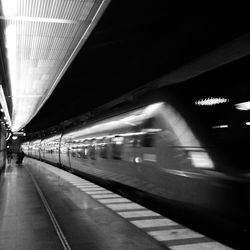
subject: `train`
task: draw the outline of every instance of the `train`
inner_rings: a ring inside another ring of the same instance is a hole
[[[98,116],[79,123],[54,134],[41,137],[23,142],[21,146],[26,156],[64,168],[72,172],[81,173],[100,179],[108,183],[117,183],[140,191],[153,197],[157,197],[168,202],[172,205],[190,210],[197,211],[197,216],[211,216],[226,219],[244,227],[249,227],[249,183],[249,170],[244,164],[240,165],[239,154],[244,158],[241,150],[237,155],[237,147],[232,148],[225,138],[233,138],[232,130],[218,126],[215,116],[208,116],[205,110],[212,107],[201,107],[186,95],[181,98],[173,97],[173,90],[169,96],[162,91],[151,98],[149,93],[146,98],[138,98],[138,101],[103,113]],[[228,103],[223,103],[225,108]]]

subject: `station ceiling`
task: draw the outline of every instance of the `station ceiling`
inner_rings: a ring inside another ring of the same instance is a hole
[[[1,0],[1,13],[0,18],[1,22],[4,50],[4,54],[6,63],[5,67],[8,75],[8,82],[3,83],[10,86],[10,94],[9,99],[12,105],[10,112],[11,121],[8,121],[12,131],[15,132],[23,128],[41,108],[56,86],[69,65],[87,38],[108,4],[109,0],[98,1],[90,0],[81,1],[81,0],[68,1],[62,0],[35,0],[31,1],[21,0],[20,1],[14,0],[13,1]],[[8,117],[8,113],[5,109],[5,118]]]
[[[175,1],[157,0],[159,1],[140,0],[131,2],[112,0],[85,44],[69,67],[52,94],[40,111],[29,123],[26,127],[27,132],[37,131],[56,124],[62,121],[87,112],[116,98],[138,87],[175,72],[187,65],[191,65],[196,60],[212,53],[210,60],[218,60],[218,54],[213,52],[249,33],[249,9],[242,3],[231,3],[227,1]],[[224,67],[222,71],[211,69],[216,75],[225,74]],[[242,65],[234,68],[242,68]],[[247,63],[245,59],[243,66]]]

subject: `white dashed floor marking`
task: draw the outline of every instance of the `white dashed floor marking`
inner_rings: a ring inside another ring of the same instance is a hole
[[[144,210],[140,211],[130,211],[122,212],[118,212],[119,215],[125,218],[132,218],[139,217],[137,218],[144,217],[154,217],[152,216],[156,217],[161,216],[161,215],[149,210]]]
[[[135,203],[122,203],[120,204],[107,204],[106,206],[113,210],[117,211],[122,210],[127,210],[137,209],[141,209],[145,208],[140,205]]]
[[[107,190],[102,190],[104,191],[86,191],[86,193],[90,195],[95,194],[111,194],[113,193]]]
[[[127,203],[125,202],[129,203],[131,202],[130,200],[123,198],[114,198],[112,199],[98,199],[98,201],[104,204],[119,203]]]
[[[151,236],[154,236],[157,240],[162,241],[175,240],[180,239],[195,238],[204,237],[204,236],[191,230],[187,228],[183,229],[163,230],[158,231],[154,231],[148,232]]]
[[[173,250],[227,250],[232,249],[228,247],[217,242],[204,242],[206,243],[201,243],[191,244],[181,245],[171,246],[170,248]]]
[[[59,176],[66,181],[67,181],[93,198],[97,200],[105,206],[114,211],[119,215],[124,218],[137,227],[142,229],[149,235],[166,245],[169,249],[176,250],[229,250],[230,248],[203,235],[185,227],[167,218],[162,217],[161,215],[148,209],[125,198],[88,181],[87,181],[55,167],[43,165],[43,167]]]
[[[96,195],[92,195],[92,197],[96,199],[111,198],[122,198],[122,197],[116,194],[111,194],[113,193],[109,194],[104,194]]]
[[[86,185],[82,184],[78,184],[74,186],[78,187],[82,187],[86,188],[91,187],[99,187],[93,184],[91,186],[90,184]]]
[[[95,191],[106,190],[100,187],[90,187],[84,188],[86,187],[82,187],[79,189],[86,191]]]
[[[178,225],[179,224],[169,219],[163,218],[161,219],[149,219],[137,220],[133,220],[130,222],[138,227],[142,228],[157,227],[170,226],[174,225]]]

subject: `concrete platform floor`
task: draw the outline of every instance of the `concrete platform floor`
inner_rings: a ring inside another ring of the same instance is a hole
[[[7,250],[23,249],[28,250],[39,250],[45,249],[50,250],[63,249],[58,237],[55,231],[44,207],[31,179],[24,167],[22,166],[17,167],[13,159],[12,164],[7,165],[7,166],[0,181],[0,249]]]
[[[19,166],[12,162],[5,170],[0,181],[0,249],[11,250],[63,249],[59,239],[35,187],[33,182],[29,173],[32,173],[45,197],[58,222],[71,249],[98,250],[96,249],[115,250],[153,250],[168,249],[167,247],[158,242],[143,231],[130,223],[85,193],[79,190],[71,184],[51,172],[37,166],[31,168],[27,165]]]

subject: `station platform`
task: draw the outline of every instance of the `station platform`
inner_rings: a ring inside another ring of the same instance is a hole
[[[0,180],[0,249],[10,250],[19,249],[62,249],[60,241],[53,227],[44,207],[35,187],[28,173],[23,166],[17,166],[13,160],[11,164],[7,164],[6,168]]]
[[[230,248],[189,229],[144,207],[106,189],[74,175],[45,163],[25,157],[23,165],[17,165],[13,162],[7,166],[1,178],[0,185],[0,249],[74,249],[95,250],[99,249],[116,250],[154,250],[158,249],[189,250],[206,250],[210,249],[217,250],[225,250]]]

